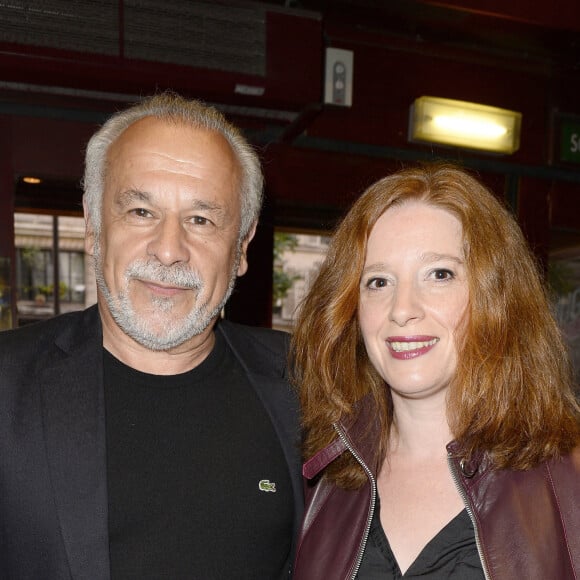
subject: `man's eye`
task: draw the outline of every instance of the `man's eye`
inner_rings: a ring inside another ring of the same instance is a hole
[[[142,218],[146,218],[151,216],[151,213],[147,210],[143,208],[136,208],[132,210],[129,212],[136,216]]]
[[[208,218],[206,218],[202,216],[195,216],[192,218],[192,222],[196,225],[206,225],[211,222],[209,222]]]

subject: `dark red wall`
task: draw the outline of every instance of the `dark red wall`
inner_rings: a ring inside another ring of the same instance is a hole
[[[273,10],[267,13],[267,64],[265,77],[127,60],[122,57],[99,57],[47,49],[1,45],[0,130],[0,256],[13,256],[14,179],[28,172],[77,184],[81,177],[84,146],[99,122],[130,99],[167,88],[224,105],[227,113],[245,129],[259,148],[264,162],[268,203],[263,228],[253,245],[254,261],[234,300],[240,315],[258,311],[249,304],[267,302],[271,280],[271,237],[274,226],[291,224],[311,228],[329,229],[355,199],[371,182],[406,164],[425,159],[447,157],[476,170],[498,195],[512,204],[531,243],[544,263],[554,239],[553,228],[580,231],[580,168],[560,163],[556,150],[558,113],[580,116],[580,76],[576,68],[525,52],[499,52],[478,44],[457,46],[449,39],[390,34],[366,21],[365,26],[322,14]],[[521,149],[512,156],[497,156],[409,143],[407,139],[409,107],[422,94],[461,99],[517,110],[523,114]],[[569,43],[572,8],[580,30],[576,0],[566,0],[546,23],[553,29],[541,29],[542,7],[518,0],[508,6],[494,1],[471,0],[467,2],[422,2],[436,8],[453,5],[464,20],[456,21],[459,35],[480,11],[483,17],[504,27],[516,23],[509,33],[517,36],[526,28],[528,42],[547,39],[557,48],[559,33]],[[322,106],[324,51],[327,46],[354,51],[353,107]],[[238,83],[264,87],[263,96],[238,95],[234,89]],[[6,83],[27,83],[38,87],[37,91],[6,88]],[[269,318],[268,303],[253,317],[261,324]],[[294,126],[288,120],[288,115],[297,115]],[[41,84],[57,90],[43,92]],[[98,98],[108,92],[111,98]]]

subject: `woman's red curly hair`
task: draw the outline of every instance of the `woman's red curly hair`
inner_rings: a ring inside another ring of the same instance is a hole
[[[579,407],[574,395],[572,374],[566,348],[555,319],[537,264],[514,218],[490,191],[464,170],[451,165],[435,164],[400,171],[378,181],[363,193],[338,227],[319,273],[301,307],[292,340],[291,363],[294,384],[299,389],[305,433],[304,454],[307,459],[336,438],[332,424],[355,414],[355,403],[370,392],[376,407],[381,436],[377,442],[377,462],[384,458],[393,417],[389,390],[370,363],[361,337],[357,314],[360,279],[364,264],[368,237],[378,218],[392,206],[415,199],[450,212],[461,221],[470,300],[463,330],[458,338],[458,368],[448,396],[448,419],[453,435],[461,444],[465,459],[480,451],[488,452],[497,468],[525,469],[570,450],[579,440]],[[363,484],[366,476],[348,455],[330,466],[327,474],[345,488]]]

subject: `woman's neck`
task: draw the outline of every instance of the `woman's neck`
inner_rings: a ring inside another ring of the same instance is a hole
[[[417,457],[427,457],[444,456],[446,452],[446,446],[453,438],[447,419],[445,397],[435,399],[425,400],[401,399],[394,396],[393,401],[394,420],[391,428],[389,453],[402,453]]]

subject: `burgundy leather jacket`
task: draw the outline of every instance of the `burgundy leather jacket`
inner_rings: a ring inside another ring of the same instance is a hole
[[[448,447],[449,467],[474,525],[477,545],[486,578],[492,580],[580,580],[580,446],[561,460],[547,462],[527,471],[493,470],[485,454],[466,465],[455,459],[459,446],[452,442]],[[306,484],[307,505],[298,545],[293,580],[346,580],[355,578],[363,555],[375,506],[376,492],[376,462],[373,458],[373,420],[369,410],[362,409],[354,424],[347,426],[341,424],[335,425],[338,435],[336,440],[305,463],[303,473],[308,480],[316,479],[312,485]],[[341,489],[329,482],[322,472],[327,465],[345,451],[352,453],[367,473],[368,481],[362,488],[352,491]]]

